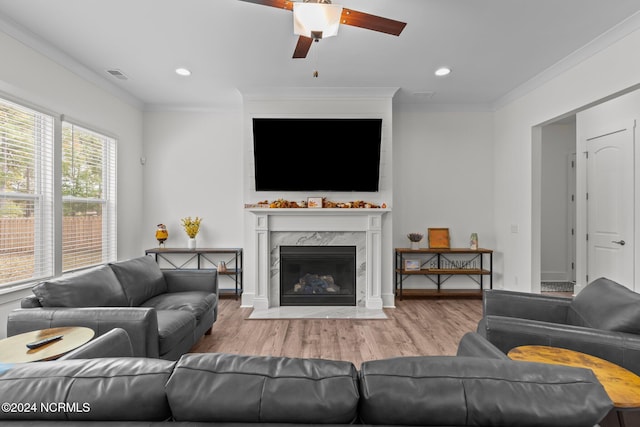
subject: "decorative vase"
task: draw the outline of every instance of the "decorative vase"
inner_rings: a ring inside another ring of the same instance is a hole
[[[414,249],[419,249],[420,247],[420,242],[418,241],[411,241],[411,249],[416,250]]]
[[[475,250],[479,249],[478,248],[478,234],[476,233],[472,233],[470,237],[470,249]]]
[[[193,238],[189,238],[188,241],[188,249],[196,249],[196,239],[195,237]]]

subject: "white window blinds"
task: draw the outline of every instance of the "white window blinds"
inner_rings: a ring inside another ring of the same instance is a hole
[[[53,263],[54,244],[53,199],[53,162],[54,118],[34,110],[0,99],[0,284],[9,284],[51,276],[54,270]]]
[[[62,190],[63,212],[62,245],[62,270],[67,271],[116,260],[116,140],[101,134],[67,122],[62,122]]]

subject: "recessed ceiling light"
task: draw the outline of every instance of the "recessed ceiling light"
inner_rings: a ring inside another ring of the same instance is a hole
[[[191,75],[191,71],[185,68],[181,68],[183,67],[179,68],[178,68],[175,70],[176,74],[180,75],[181,76],[189,76]]]
[[[435,71],[435,75],[440,77],[445,76],[451,73],[451,69],[448,67],[440,67]]]

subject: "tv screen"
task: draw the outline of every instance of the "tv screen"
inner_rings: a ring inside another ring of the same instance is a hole
[[[255,180],[256,191],[296,191],[377,192],[379,188],[380,154],[382,119],[311,119],[253,118],[253,125]]]

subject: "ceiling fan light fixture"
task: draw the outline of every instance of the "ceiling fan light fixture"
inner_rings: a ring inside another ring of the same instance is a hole
[[[336,36],[340,25],[340,20],[343,8],[341,5],[336,5],[324,3],[300,2],[293,3],[294,30],[294,34],[316,39],[313,35],[321,34],[321,38]]]

